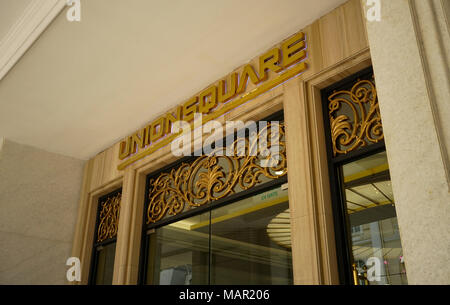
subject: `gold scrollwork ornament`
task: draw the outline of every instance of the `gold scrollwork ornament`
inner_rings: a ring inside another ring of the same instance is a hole
[[[121,192],[116,195],[108,198],[104,201],[100,203],[101,205],[101,209],[99,217],[99,224],[97,234],[97,242],[101,242],[107,239],[113,238],[117,235],[119,218],[121,197]]]
[[[376,143],[384,138],[380,113],[375,85],[370,80],[358,80],[353,86],[350,91],[343,90],[335,92],[328,97],[329,103],[329,116],[333,149],[333,155],[346,154],[370,143]],[[347,111],[342,114],[344,106]],[[352,113],[352,117],[349,117],[348,112]]]
[[[227,152],[231,151],[234,153],[223,155],[217,152],[223,148],[214,151],[209,155],[199,156],[192,164],[182,163],[179,167],[150,180],[149,203],[147,210],[147,224],[157,222],[167,215],[177,215],[185,210],[203,205],[235,193],[237,188],[246,190],[261,182],[260,177],[263,176],[270,179],[276,179],[287,174],[286,148],[284,140],[284,126],[281,122],[278,127],[272,128],[270,123],[253,137],[236,139],[231,146],[226,148]],[[263,155],[261,147],[266,147]],[[262,165],[263,161],[268,164]]]

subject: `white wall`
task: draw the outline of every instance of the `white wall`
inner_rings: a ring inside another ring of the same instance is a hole
[[[61,155],[47,152],[33,147],[19,144],[5,139],[4,144],[0,146],[0,284],[66,284],[66,260],[70,255],[80,193],[84,161]]]

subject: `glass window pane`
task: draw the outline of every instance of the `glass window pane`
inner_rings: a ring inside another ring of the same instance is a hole
[[[95,274],[96,274],[95,283],[99,285],[108,285],[112,284],[113,275],[114,263],[116,244],[115,242],[97,248],[97,262]]]
[[[149,236],[148,261],[147,275],[146,284],[174,285],[208,284],[209,244],[209,231],[204,232],[193,229],[197,226],[205,223],[209,224],[210,213],[208,212],[203,214],[185,219],[157,229]]]
[[[212,210],[159,228],[149,235],[147,272],[146,284],[152,284],[182,285],[187,284],[292,284],[292,265],[289,204],[287,191],[278,187],[271,190]]]
[[[352,252],[356,270],[359,275],[359,284],[367,283],[371,285],[400,284],[407,284],[407,280],[395,208],[395,204],[390,181],[386,153],[382,152],[363,159],[352,162],[343,166],[345,194],[351,229]],[[376,265],[372,261],[378,262],[379,268],[370,268]]]
[[[211,284],[292,284],[292,258],[290,244],[290,232],[289,209],[287,190],[277,188],[211,211]]]
[[[391,183],[390,181],[383,181],[375,183],[374,182],[375,187],[385,196],[386,196],[388,200],[393,201],[393,195]]]

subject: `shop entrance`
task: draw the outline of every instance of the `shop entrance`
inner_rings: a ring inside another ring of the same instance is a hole
[[[268,149],[276,142],[278,155],[276,163],[269,167],[262,166],[262,160],[267,158],[259,152],[255,157],[247,154],[233,157],[227,156],[204,156],[184,159],[147,177],[147,188],[139,283],[144,284],[167,285],[214,284],[292,284],[291,228],[287,184],[287,172],[286,153],[282,115],[279,113],[265,120],[279,123],[278,131],[273,131],[268,123],[267,130],[271,130],[265,137],[268,141]],[[246,149],[253,145],[247,133],[245,140]],[[258,130],[258,141],[261,140],[262,130]],[[272,142],[274,134],[278,134],[277,141]]]
[[[322,94],[329,167],[337,248],[338,262],[341,284],[368,285],[407,284],[406,272],[398,224],[395,209],[395,200],[390,179],[388,161],[384,143],[384,137],[373,71],[369,68],[323,90]]]

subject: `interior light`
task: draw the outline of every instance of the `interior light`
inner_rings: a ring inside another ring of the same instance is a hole
[[[266,230],[268,235],[270,239],[279,245],[286,248],[291,248],[291,234],[290,221],[290,217],[289,208],[273,218],[272,219],[267,226]]]

